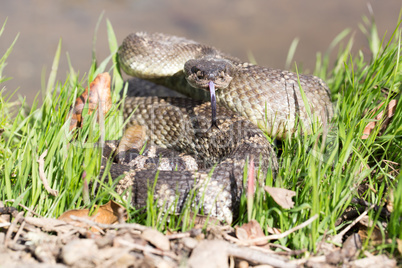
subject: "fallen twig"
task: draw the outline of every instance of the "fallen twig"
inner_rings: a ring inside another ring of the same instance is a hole
[[[282,245],[270,243],[266,244],[270,247],[280,248],[281,249],[287,252],[292,252],[292,250]]]
[[[168,235],[165,236],[170,240],[179,239],[187,237],[189,237],[192,235],[188,232],[183,232],[185,233],[179,233]]]
[[[141,251],[150,253],[162,256],[166,256],[171,258],[175,260],[179,260],[179,256],[178,256],[171,252],[167,251],[162,251],[162,250],[150,247],[146,247],[139,244],[132,243],[125,240],[123,239],[117,238],[116,237],[115,242],[121,245],[123,245],[132,249],[136,249]]]
[[[342,243],[342,239],[345,234],[357,223],[366,215],[367,215],[368,211],[374,208],[375,206],[374,204],[369,207],[358,217],[344,229],[338,234],[333,237],[332,241],[336,242],[337,243]]]
[[[120,229],[124,228],[131,229],[135,229],[141,231],[143,231],[150,228],[139,224],[134,223],[130,223],[110,224],[104,224],[95,222],[88,219],[83,218],[72,215],[70,217],[72,220],[85,223],[92,227],[92,226],[96,226],[101,228],[104,229]]]
[[[276,234],[264,237],[262,237],[246,241],[247,242],[251,244],[267,241],[275,239],[280,239],[285,237],[298,230],[303,228],[307,226],[311,223],[318,218],[318,214],[315,215],[305,222],[280,234]]]
[[[23,221],[20,226],[16,234],[13,239],[13,243],[16,243],[22,232],[25,226],[25,221]]]
[[[374,205],[373,209],[377,212],[378,211],[380,211],[381,214],[380,215],[385,218],[388,219],[390,218],[391,214],[387,209],[385,206],[380,206]],[[358,204],[365,207],[371,207],[373,204],[370,203],[365,200],[360,198],[357,198],[353,197],[351,203],[353,203]]]
[[[239,245],[247,246],[256,244],[257,243],[266,242],[270,240],[279,239],[283,238],[300,229],[304,228],[318,218],[318,214],[315,215],[305,222],[280,234],[276,234],[257,238],[249,240],[240,240],[229,235],[225,234],[224,233],[224,238],[233,242]]]
[[[6,245],[6,248],[11,240],[11,236],[17,224],[22,216],[24,212],[21,212],[17,214],[14,221],[12,221],[10,226],[9,227],[5,236],[4,243],[5,247]]]
[[[22,207],[24,209],[30,213],[31,213],[39,218],[42,218],[42,216],[37,213],[33,210],[27,207],[26,206],[19,203],[18,206]]]
[[[249,262],[264,264],[268,264],[277,267],[296,267],[296,265],[288,262],[282,257],[274,253],[267,250],[262,250],[262,248],[257,248],[259,249],[254,248],[240,247],[236,245],[231,244],[227,243],[227,253],[232,256],[243,259]]]

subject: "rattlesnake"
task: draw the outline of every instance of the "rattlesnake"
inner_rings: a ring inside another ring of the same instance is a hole
[[[159,34],[138,33],[129,35],[123,42],[118,53],[120,66],[128,74],[166,86],[194,99],[181,98],[129,97],[125,100],[124,113],[125,117],[129,117],[133,110],[137,109],[130,119],[130,125],[142,125],[148,144],[145,153],[158,159],[157,150],[164,148],[173,149],[195,157],[198,165],[192,171],[158,171],[140,163],[137,148],[126,155],[126,163],[131,161],[132,166],[114,164],[110,172],[116,177],[126,170],[125,177],[118,183],[118,192],[122,193],[128,189],[132,192],[132,203],[138,207],[147,205],[148,189],[154,187],[154,180],[157,176],[154,198],[159,200],[159,206],[171,207],[172,211],[180,211],[187,200],[192,207],[203,201],[202,211],[219,219],[231,222],[240,202],[240,196],[245,186],[243,178],[246,162],[253,158],[254,166],[260,170],[253,175],[260,182],[264,181],[266,174],[276,175],[278,164],[276,155],[265,134],[278,138],[283,138],[292,133],[300,126],[305,133],[310,133],[311,126],[314,122],[321,123],[331,118],[333,113],[329,90],[322,80],[313,76],[300,75],[287,71],[277,70],[245,63],[210,46],[203,45],[184,38]],[[211,106],[209,92],[211,84],[216,86],[216,113],[213,117],[212,124],[216,121],[216,128],[211,125]],[[298,84],[299,82],[310,107],[306,109]]]

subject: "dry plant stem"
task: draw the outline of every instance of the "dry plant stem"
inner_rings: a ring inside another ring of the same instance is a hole
[[[326,263],[326,256],[324,255],[320,256],[313,256],[308,258],[304,258],[295,260],[292,260],[291,263],[292,263],[299,266],[297,267],[303,267],[302,265],[306,263],[308,261],[310,262],[319,264]],[[319,267],[318,265],[317,267]]]
[[[227,240],[228,241],[235,243],[238,245],[245,246],[249,246],[249,244],[245,243],[242,241],[232,236],[225,233],[223,234],[223,238]]]
[[[4,245],[7,247],[11,239],[11,234],[12,236],[13,231],[15,228],[21,217],[22,219],[24,212],[20,212],[15,218],[12,222],[7,231],[4,242]]]
[[[295,250],[279,252],[276,252],[277,255],[282,256],[298,256],[308,251],[306,249],[302,249],[300,250]]]
[[[132,243],[119,238],[118,238],[114,241],[117,243],[130,248],[133,249],[139,250],[145,253],[150,253],[162,256],[166,256],[171,258],[175,260],[179,260],[180,258],[172,252],[164,251],[157,249],[149,247],[147,247],[137,244]]]
[[[113,224],[107,224],[97,223],[93,221],[75,216],[73,215],[69,216],[72,220],[85,223],[91,226],[95,226],[99,227],[103,229],[120,229],[124,228],[131,229],[135,229],[141,231],[143,231],[150,228],[148,227],[146,227],[139,224],[133,223]]]
[[[178,233],[165,236],[170,240],[179,239],[187,237],[190,237],[191,236],[190,233],[186,232],[184,233]]]
[[[235,239],[241,243],[248,245],[251,245],[256,243],[265,242],[271,240],[284,238],[285,237],[296,231],[305,227],[311,223],[318,218],[318,214],[315,215],[305,222],[295,227],[280,234],[277,234],[263,237],[255,238],[257,239],[247,240],[242,241]]]
[[[44,187],[48,193],[49,193],[54,196],[57,196],[59,191],[51,189],[46,178],[44,170],[44,158],[47,154],[47,150],[45,150],[40,156],[38,160],[37,161],[39,164],[39,176],[43,183]]]
[[[119,208],[117,212],[118,212],[118,223],[121,224],[125,224],[125,219],[124,210],[123,208]]]
[[[385,206],[380,206],[374,205],[374,209],[376,212],[379,211],[380,211],[382,217],[384,217],[388,219],[391,215],[391,214],[387,209]],[[373,205],[374,204],[372,204],[368,202],[363,199],[356,198],[352,198],[352,203],[355,203],[361,205],[365,207],[369,207]]]
[[[23,231],[24,228],[26,223],[27,222],[23,221],[20,226],[14,238],[13,239],[13,243],[17,243],[16,242],[20,236],[22,231]]]
[[[386,163],[389,163],[397,166],[401,165],[399,163],[383,159],[382,161]],[[395,169],[394,169],[392,165],[388,165],[394,172],[399,172]]]
[[[80,231],[77,230],[75,229],[73,230],[65,233],[60,236],[60,240],[63,241],[67,240]]]
[[[272,250],[257,246],[252,246],[247,243],[245,243],[242,241],[225,233],[223,234],[223,238],[236,244],[242,246],[248,246],[252,249],[254,249],[263,252],[269,253],[273,253],[274,251]],[[290,249],[281,245],[269,243],[268,246],[273,247],[279,248],[285,251],[286,255],[292,255],[293,251]],[[276,254],[282,253],[280,252],[276,252]],[[298,255],[300,254],[295,254]]]
[[[271,247],[279,248],[287,252],[292,252],[292,250],[284,246],[277,244],[269,243],[267,244],[270,248]]]
[[[367,215],[368,211],[374,208],[376,206],[373,204],[368,208],[358,217],[341,232],[335,236],[334,236],[333,240],[336,242],[337,242],[341,243],[342,239],[343,236],[357,223],[366,215]]]
[[[384,162],[393,164],[398,166],[401,164],[393,161],[392,161],[384,159],[382,161]]]
[[[21,204],[18,204],[18,206],[22,207],[24,209],[30,213],[31,213],[39,218],[42,218],[42,216],[38,214],[34,211],[27,207]]]
[[[274,252],[274,251],[268,248],[257,246],[249,246],[249,248],[254,250],[262,252],[268,254],[276,254],[279,252]]]

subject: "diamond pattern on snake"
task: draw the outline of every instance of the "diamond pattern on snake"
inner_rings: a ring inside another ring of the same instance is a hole
[[[124,173],[124,178],[118,183],[118,192],[122,193],[128,189],[132,192],[132,203],[138,208],[146,206],[148,187],[152,187],[158,171],[154,198],[158,204],[171,212],[179,212],[187,205],[195,207],[201,204],[204,213],[230,223],[237,214],[241,193],[247,188],[243,178],[245,167],[251,158],[257,171],[253,175],[258,182],[263,183],[268,171],[275,175],[278,169],[278,160],[275,152],[265,135],[278,139],[282,139],[295,132],[297,128],[301,128],[305,134],[310,134],[312,124],[322,124],[332,119],[333,111],[329,89],[322,80],[314,76],[298,75],[292,72],[253,65],[226,54],[211,46],[201,44],[185,38],[156,33],[150,34],[141,32],[126,36],[118,52],[119,62],[124,72],[137,78],[131,84],[137,85],[128,92],[135,92],[140,88],[150,91],[139,96],[127,96],[124,106],[124,114],[126,118],[133,114],[129,120],[131,126],[139,126],[144,135],[140,144],[147,144],[142,157],[138,153],[141,148],[134,148],[124,152],[119,163],[114,163],[111,169],[112,177],[116,177]],[[154,94],[160,86],[175,90],[174,97],[144,96]],[[158,161],[161,155],[168,155],[167,160]],[[192,159],[190,165],[181,157]],[[303,93],[307,101],[303,101]]]

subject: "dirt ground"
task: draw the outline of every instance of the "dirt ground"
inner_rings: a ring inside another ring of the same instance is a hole
[[[367,252],[363,252],[364,258],[355,259],[360,254],[361,240],[359,234],[349,235],[340,249],[332,243],[323,243],[318,246],[318,252],[313,254],[305,250],[291,250],[285,247],[270,243],[276,239],[288,235],[295,230],[305,227],[317,218],[312,218],[302,226],[297,227],[282,233],[268,236],[259,235],[260,227],[258,223],[253,221],[240,227],[233,228],[229,226],[211,225],[203,230],[201,225],[187,232],[163,234],[151,228],[133,223],[118,222],[114,224],[104,224],[95,222],[88,219],[72,216],[70,222],[56,219],[24,216],[25,212],[11,207],[0,207],[0,263],[0,267],[161,267],[319,267],[377,267],[397,267],[397,261],[384,255],[372,255]],[[340,236],[332,237],[332,241],[343,241],[344,233]]]

